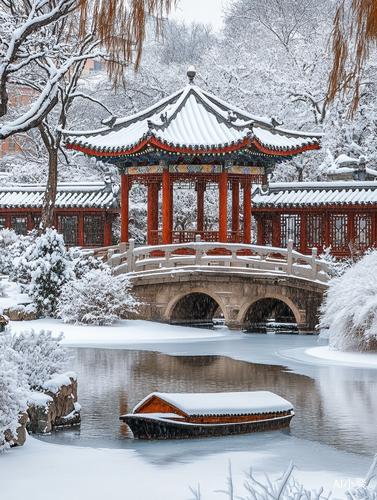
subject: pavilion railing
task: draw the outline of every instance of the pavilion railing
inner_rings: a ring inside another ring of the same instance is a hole
[[[179,231],[175,230],[171,232],[172,238],[172,244],[182,243],[195,242],[198,235],[201,237],[201,241],[210,242],[218,242],[219,238],[219,231],[205,231],[185,230]],[[227,231],[227,243],[241,243],[243,239],[243,231]],[[162,231],[157,230],[150,231],[151,241],[152,245],[157,245],[162,243]]]
[[[111,255],[107,263],[114,268],[114,274],[135,273],[139,275],[153,273],[171,273],[172,269],[195,270],[204,268],[210,270],[256,274],[290,275],[315,281],[327,282],[332,275],[332,271],[324,261],[317,258],[317,249],[313,248],[312,255],[305,255],[293,250],[293,241],[289,240],[287,248],[240,244],[233,243],[203,242],[198,234],[196,242],[137,247],[135,248],[133,239],[129,244],[129,249],[123,253]]]

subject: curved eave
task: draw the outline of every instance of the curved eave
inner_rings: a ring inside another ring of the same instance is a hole
[[[193,148],[169,145],[153,137],[143,139],[140,143],[129,149],[126,149],[114,152],[108,151],[100,151],[77,144],[66,143],[67,149],[71,149],[79,151],[92,156],[111,157],[130,155],[136,153],[148,144],[152,144],[164,150],[171,152],[176,152],[186,154],[213,154],[230,152],[254,144],[260,152],[278,156],[289,156],[301,153],[305,151],[320,149],[320,146],[318,142],[311,144],[305,145],[300,148],[287,150],[271,149],[262,145],[258,140],[248,138],[236,144],[218,148],[201,148],[200,147]]]
[[[320,146],[318,142],[313,143],[315,144],[310,144],[302,146],[301,148],[288,150],[281,150],[271,149],[262,145],[257,139],[254,139],[254,143],[260,151],[267,154],[271,154],[279,156],[290,156],[292,155],[301,153],[305,151],[311,150],[315,150],[320,149]]]

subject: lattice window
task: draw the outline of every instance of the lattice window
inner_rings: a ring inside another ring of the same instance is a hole
[[[97,247],[104,247],[104,223],[103,218],[100,214],[99,216],[84,216],[84,246]]]
[[[58,232],[63,235],[66,246],[78,246],[79,244],[78,225],[79,227],[78,220],[78,216],[58,216]]]
[[[270,216],[266,216],[262,218],[262,239],[263,243],[261,243],[265,246],[272,246],[272,217]]]
[[[357,249],[364,249],[370,247],[371,243],[372,235],[372,226],[371,215],[367,214],[355,214],[354,219],[354,243]]]
[[[4,217],[0,217],[0,230],[5,229],[6,227],[6,218]]]
[[[280,216],[280,246],[283,248],[287,247],[288,243],[288,240],[293,240],[293,244],[294,248],[299,248],[300,246],[301,223],[301,219],[300,215],[282,214]]]
[[[307,248],[316,248],[320,249],[324,247],[325,241],[325,226],[323,214],[307,214]]]
[[[18,234],[26,235],[27,231],[27,217],[11,217],[11,228]]]
[[[330,244],[333,250],[344,250],[348,249],[348,218],[347,214],[330,214]]]

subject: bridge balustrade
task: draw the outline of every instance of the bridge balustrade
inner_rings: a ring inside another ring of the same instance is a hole
[[[314,281],[327,282],[333,273],[323,260],[317,258],[317,249],[313,248],[311,256],[302,254],[293,249],[293,241],[289,240],[287,248],[231,243],[207,242],[201,241],[200,235],[196,235],[197,241],[193,242],[151,246],[135,247],[133,239],[130,241],[128,250],[122,253],[111,255],[107,263],[114,268],[114,274],[133,273],[141,274],[170,272],[174,269],[190,270],[207,269],[228,272],[237,272],[259,274],[290,275]]]

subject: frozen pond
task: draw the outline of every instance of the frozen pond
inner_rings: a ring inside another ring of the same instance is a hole
[[[146,452],[148,443],[134,440],[128,426],[119,421],[119,416],[124,413],[132,412],[133,407],[150,392],[208,392],[266,390],[275,392],[293,403],[296,413],[286,437],[290,439],[298,438],[332,446],[340,450],[373,457],[377,449],[377,382],[377,370],[364,370],[342,366],[310,367],[306,370],[310,376],[297,373],[276,363],[277,355],[273,360],[273,365],[232,359],[222,355],[169,355],[147,350],[113,349],[76,347],[71,349],[73,357],[72,368],[78,373],[79,387],[79,401],[82,406],[82,426],[58,431],[42,438],[46,442],[108,448],[128,448]],[[232,348],[240,353],[248,346],[258,351],[263,363],[269,347],[272,353],[277,344],[288,349],[300,344],[312,344],[316,340],[294,336],[250,336],[235,339]],[[211,443],[211,449],[229,438],[218,438],[209,440],[199,440],[203,443],[174,446],[174,460],[178,460],[192,447],[197,451]],[[248,435],[231,438],[232,445],[243,451],[260,441],[261,435]],[[215,342],[201,344],[213,352],[224,350],[224,346]],[[271,432],[264,438],[278,443],[282,436],[280,432]],[[166,446],[161,443],[160,448],[166,450]],[[280,358],[281,365],[286,361]]]

